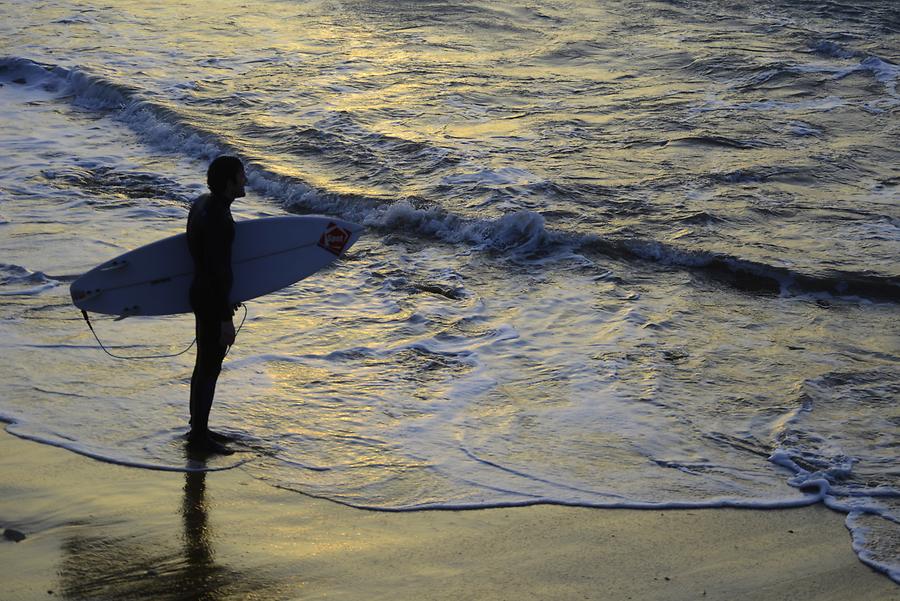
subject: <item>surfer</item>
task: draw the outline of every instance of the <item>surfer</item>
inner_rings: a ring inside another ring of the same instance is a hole
[[[207,183],[210,191],[195,200],[188,216],[187,239],[195,270],[190,292],[191,307],[195,315],[197,354],[190,387],[190,431],[187,443],[192,450],[229,455],[234,451],[221,443],[228,438],[210,431],[208,422],[216,385],[228,347],[235,342],[235,330],[233,322],[234,308],[229,302],[232,281],[231,254],[235,228],[230,208],[235,199],[245,196],[246,175],[242,162],[234,156],[219,156],[208,166]]]

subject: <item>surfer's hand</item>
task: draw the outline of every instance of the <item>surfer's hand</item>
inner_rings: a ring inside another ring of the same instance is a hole
[[[232,320],[222,321],[221,324],[220,343],[225,346],[230,346],[234,344],[236,333],[235,335],[235,330]]]

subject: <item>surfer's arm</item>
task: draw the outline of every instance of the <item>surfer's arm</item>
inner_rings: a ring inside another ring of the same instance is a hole
[[[220,343],[225,346],[230,346],[234,344],[236,335],[234,325],[232,319],[221,321],[220,336]]]
[[[207,272],[210,276],[211,300],[222,321],[231,322],[234,311],[229,301],[233,280],[232,267],[232,251],[231,246],[232,240],[227,227],[217,227],[208,232],[204,240],[206,244],[204,255],[207,260]]]

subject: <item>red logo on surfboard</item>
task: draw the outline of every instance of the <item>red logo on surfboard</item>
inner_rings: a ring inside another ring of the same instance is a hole
[[[320,247],[338,256],[340,255],[350,240],[351,233],[333,222],[330,222],[318,243]]]

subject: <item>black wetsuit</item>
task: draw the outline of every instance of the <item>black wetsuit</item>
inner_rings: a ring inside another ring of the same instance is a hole
[[[230,321],[234,313],[229,297],[233,280],[231,262],[231,252],[235,228],[228,201],[213,195],[203,195],[194,202],[189,214],[187,226],[188,245],[194,262],[195,272],[190,291],[190,301],[196,320],[197,357],[191,383],[190,411],[191,415],[192,436],[204,436],[208,431],[208,419],[215,391],[216,383],[227,348],[221,341],[222,322]]]

